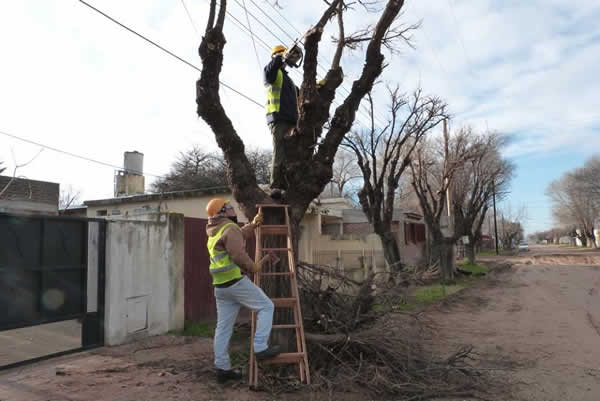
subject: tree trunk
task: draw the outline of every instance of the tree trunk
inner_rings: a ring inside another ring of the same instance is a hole
[[[595,240],[595,236],[593,233],[589,235],[588,234],[587,239],[588,247],[592,248],[597,249],[596,238]]]
[[[387,232],[382,235],[379,235],[382,243],[384,253],[384,257],[389,267],[392,274],[400,271],[403,269],[403,265],[401,262],[401,256],[398,244],[396,237],[393,232]]]
[[[456,266],[455,261],[455,255],[454,244],[448,238],[443,238],[438,244],[439,249],[440,263],[440,267],[441,277],[443,281],[450,281],[454,279],[454,275]]]
[[[475,264],[476,259],[475,250],[475,246],[473,238],[469,235],[469,243],[464,245],[465,247],[465,256],[469,264]]]

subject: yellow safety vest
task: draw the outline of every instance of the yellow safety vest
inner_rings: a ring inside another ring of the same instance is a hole
[[[266,113],[269,114],[275,113],[280,111],[280,103],[281,93],[283,82],[283,72],[279,68],[275,81],[271,84],[265,84],[267,91]]]
[[[235,279],[243,277],[240,268],[233,262],[228,254],[225,250],[221,251],[215,249],[215,246],[222,236],[225,229],[231,226],[235,226],[239,231],[239,227],[234,223],[228,223],[219,229],[215,235],[208,237],[207,246],[210,257],[210,265],[209,269],[213,279],[213,285],[223,284]]]

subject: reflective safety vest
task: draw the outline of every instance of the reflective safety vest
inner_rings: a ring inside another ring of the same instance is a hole
[[[280,111],[280,104],[281,92],[283,84],[283,73],[280,68],[277,73],[277,76],[274,82],[270,84],[266,84],[267,93],[266,112],[268,114],[276,113]]]
[[[210,257],[210,266],[209,270],[213,280],[213,285],[222,284],[241,277],[242,275],[240,268],[232,261],[226,250],[221,251],[215,249],[215,246],[222,236],[225,229],[231,226],[235,226],[239,231],[239,227],[234,223],[228,223],[219,229],[215,235],[208,237],[207,246]]]

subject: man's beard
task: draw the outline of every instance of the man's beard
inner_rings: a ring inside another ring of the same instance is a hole
[[[231,216],[227,218],[229,219],[235,223],[238,224],[238,220],[237,216]]]

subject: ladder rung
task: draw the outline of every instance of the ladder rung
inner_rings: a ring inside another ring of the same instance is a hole
[[[292,251],[292,248],[262,248],[261,250],[265,252],[272,251]]]
[[[260,363],[269,364],[278,364],[297,363],[303,361],[304,357],[304,353],[281,353],[275,357],[264,361],[260,361]]]
[[[299,328],[300,326],[296,324],[281,324],[277,325],[272,325],[272,328],[275,329],[286,329]]]
[[[287,235],[288,233],[288,226],[286,225],[262,225],[260,228],[260,233],[263,234]]]
[[[294,273],[290,272],[267,272],[265,273],[260,273],[260,276],[280,276],[291,275]]]
[[[276,308],[277,307],[281,307],[285,308],[286,307],[291,308],[296,306],[297,300],[296,298],[273,298],[272,300]]]
[[[286,208],[290,206],[286,204],[256,204],[257,208]]]

